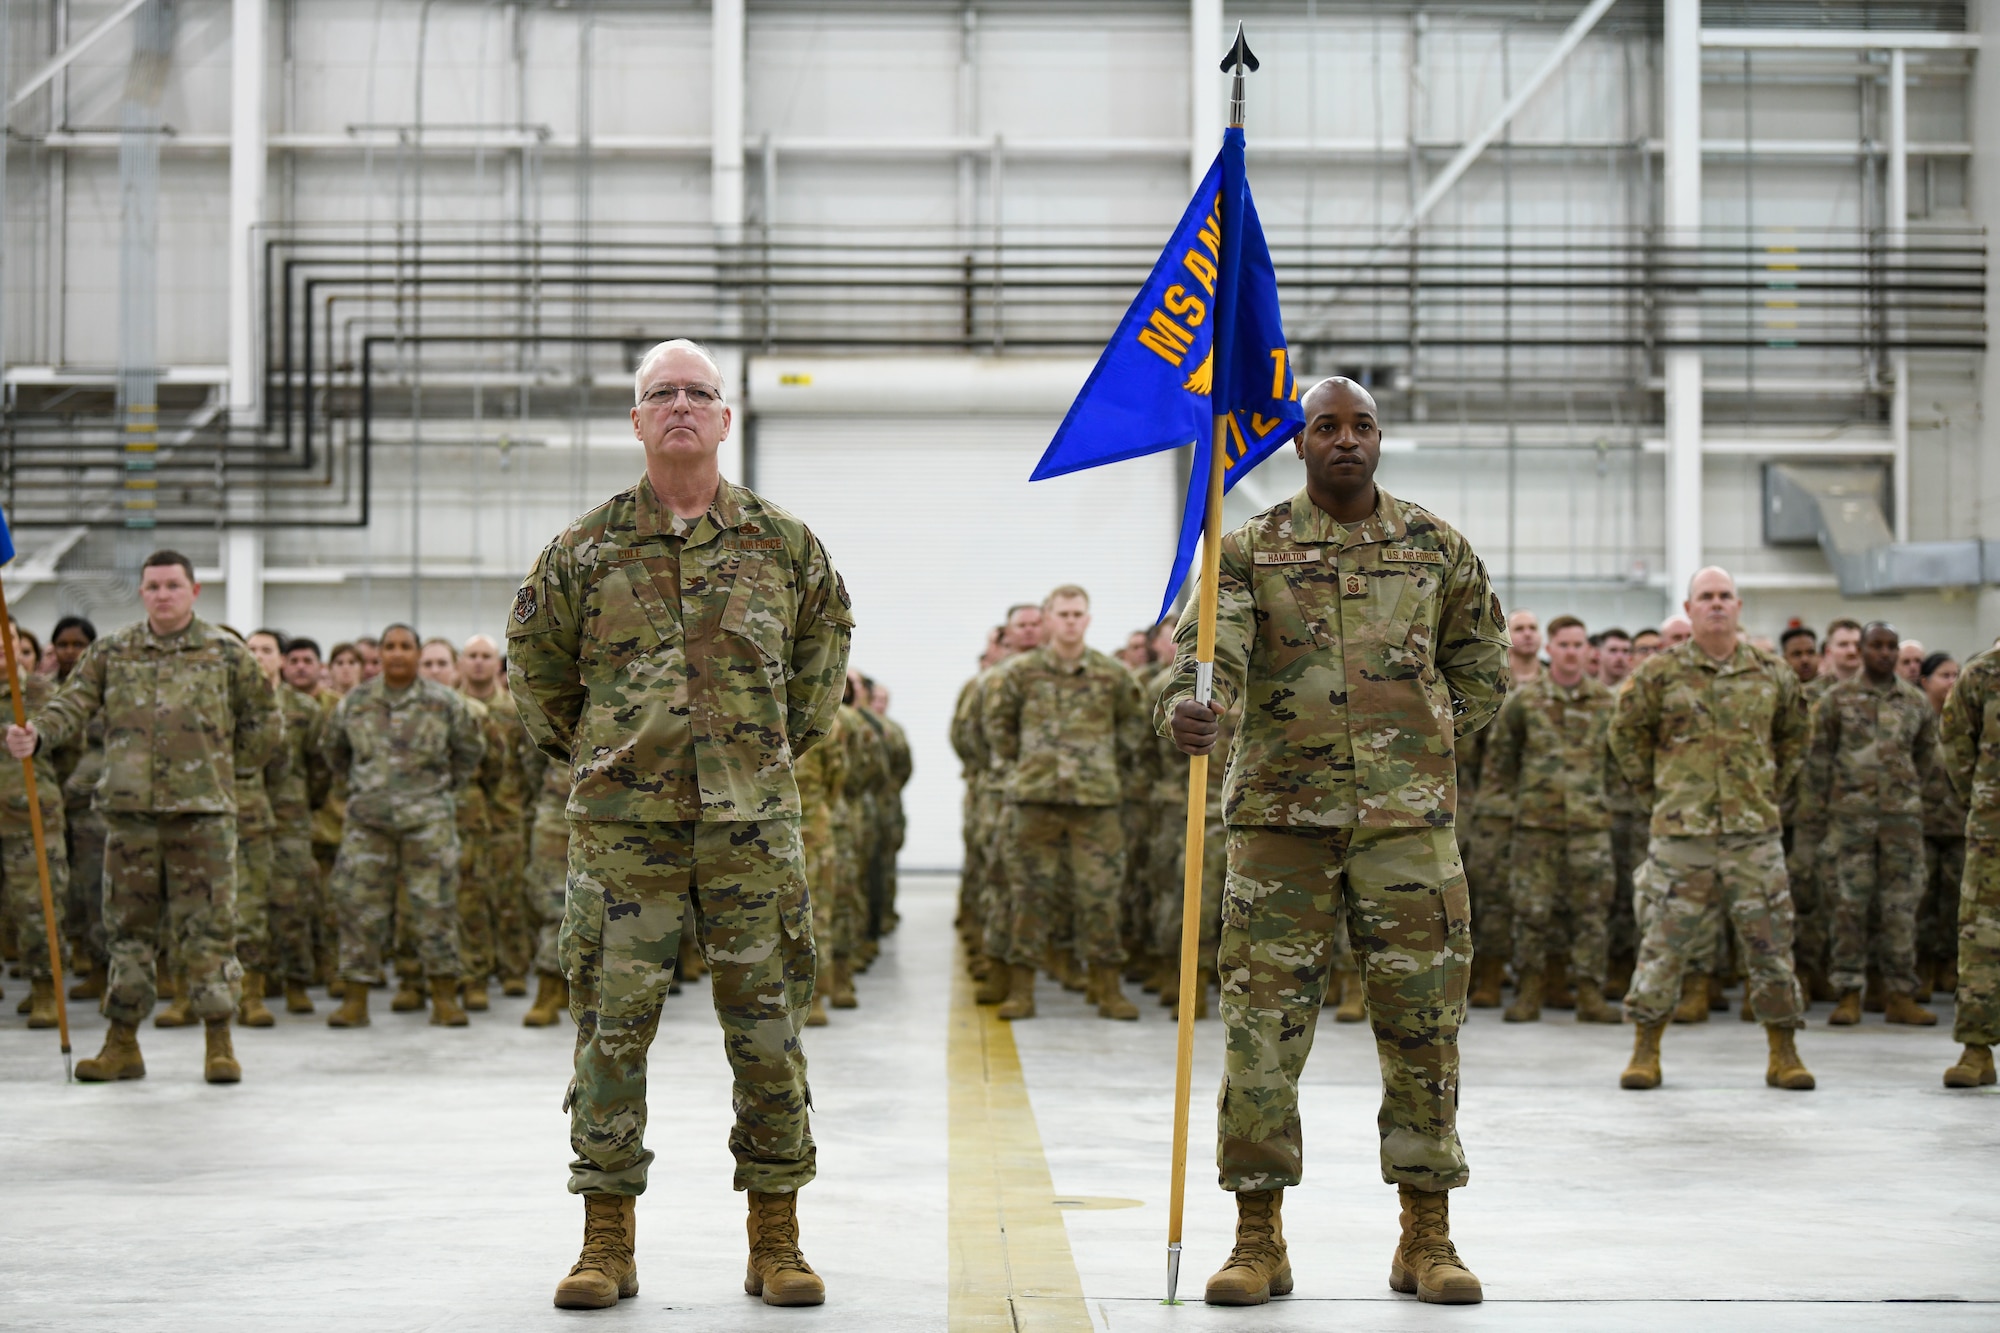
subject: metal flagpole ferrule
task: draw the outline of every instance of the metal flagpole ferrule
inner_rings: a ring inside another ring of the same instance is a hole
[[[1194,688],[1194,702],[1205,705],[1211,702],[1213,695],[1213,685],[1214,665],[1212,661],[1196,661],[1196,674]]]
[[[1171,1242],[1168,1246],[1168,1287],[1166,1300],[1162,1303],[1172,1306],[1180,1304],[1177,1299],[1177,1286],[1183,1245],[1179,1242]]]

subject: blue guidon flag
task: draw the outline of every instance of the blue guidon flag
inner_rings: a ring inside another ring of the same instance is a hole
[[[16,552],[4,511],[0,509],[0,565],[10,562],[14,557]]]
[[[1201,536],[1216,416],[1226,416],[1225,491],[1302,429],[1303,417],[1283,331],[1274,269],[1245,175],[1243,129],[1226,129],[1223,145],[1153,269],[1031,476],[1039,480],[1189,445],[1195,448],[1175,558],[1160,614],[1164,617],[1185,580]]]

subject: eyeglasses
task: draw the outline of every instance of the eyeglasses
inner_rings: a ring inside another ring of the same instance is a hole
[[[699,384],[685,385],[661,385],[641,396],[640,403],[651,406],[670,407],[678,397],[684,394],[690,407],[697,410],[704,409],[720,401],[720,392],[711,387]]]

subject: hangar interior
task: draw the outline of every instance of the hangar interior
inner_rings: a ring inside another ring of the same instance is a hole
[[[948,875],[961,859],[959,769],[946,732],[983,638],[1009,605],[1079,582],[1093,597],[1092,644],[1109,649],[1154,618],[1175,539],[1187,458],[1169,453],[1042,483],[1026,479],[1215,152],[1228,84],[1216,61],[1240,21],[1262,62],[1247,87],[1249,169],[1301,383],[1332,373],[1366,384],[1385,414],[1383,483],[1468,535],[1507,607],[1655,626],[1676,608],[1690,573],[1718,562],[1735,572],[1748,627],[1891,618],[1905,634],[1966,657],[2000,635],[2000,426],[1985,415],[1990,224],[2000,214],[2000,64],[1983,52],[1984,6],[1938,0],[13,0],[0,12],[0,494],[20,555],[3,570],[16,616],[39,630],[63,614],[139,617],[137,564],[158,546],[190,554],[204,584],[201,614],[244,629],[270,624],[327,643],[404,619],[440,636],[498,632],[522,577],[548,539],[643,466],[627,415],[635,359],[656,340],[702,339],[722,362],[734,415],[723,471],[793,510],[825,541],[853,593],[855,664],[880,677],[913,744],[905,957],[884,956],[877,1010],[818,1039],[825,1188],[809,1216],[847,1299],[828,1327],[1221,1327],[1216,1310],[1158,1308],[1170,1025],[1109,1053],[1076,1001],[1000,1057],[974,1034],[947,960],[907,950],[948,930]],[[1932,1067],[1948,1031],[1815,1056],[1860,1099],[1746,1110],[1756,1079],[1733,1022],[1690,1035],[1679,1098],[1634,1115],[1597,1067],[1615,1067],[1624,1032],[1513,1031],[1468,1058],[1468,1109],[1501,1196],[1466,1216],[1494,1292],[1479,1327],[1881,1327],[1885,1300],[1941,1301],[1937,1327],[1986,1326],[1994,1183],[1990,1117],[1874,1095]],[[244,1275],[183,1286],[192,1252],[179,1241],[107,1283],[110,1300],[71,1306],[97,1235],[77,1216],[43,1227],[81,1188],[119,1236],[173,1227],[175,1204],[206,1184],[211,1236],[306,1284],[329,1327],[528,1327],[573,1235],[572,1201],[554,1186],[565,1053],[511,1030],[500,1055],[437,1059],[421,1028],[402,1033],[387,1064],[293,1050],[252,1069],[266,1085],[225,1113],[144,1084],[159,1156],[116,1112],[68,1110],[59,1086],[21,1093],[19,1123],[59,1124],[57,1150],[1,1128],[21,1186],[0,1199],[0,1234],[58,1257],[16,1276],[0,1327],[263,1326],[294,1317]],[[1301,1206],[1295,1233],[1347,1255],[1328,1304],[1276,1306],[1259,1328],[1410,1327],[1428,1313],[1386,1304],[1376,1256],[1394,1230],[1372,1173],[1372,1049],[1353,1029],[1327,1034],[1315,1069],[1316,1148],[1338,1187]],[[725,1084],[699,989],[656,1061],[687,1055],[685,1105],[655,1109],[683,1200],[655,1216],[706,1284],[665,1265],[644,1306],[687,1328],[769,1327],[733,1290]],[[999,1057],[1042,1118],[1041,1173],[986,1181],[1025,1228],[1075,1249],[994,1310],[960,1305],[960,1174],[975,1117],[953,1079]],[[264,1132],[308,1090],[313,1142],[342,1146],[324,1170],[287,1156]],[[1232,522],[1291,495],[1303,470],[1287,452],[1231,494]],[[432,1310],[438,1288],[409,1255],[481,1250],[455,1315]],[[1227,1240],[1208,1190],[1198,1082],[1196,1268]],[[843,1221],[881,1207],[895,1172],[915,1172],[894,1243]],[[268,1192],[282,1176],[316,1224],[356,1237],[345,1268]],[[441,1072],[475,1085],[496,1114],[456,1122]],[[46,1073],[42,1052],[0,1048],[7,1080]],[[438,1152],[397,1134],[404,1112],[431,1119]],[[1781,1210],[1745,1195],[1742,1181],[1791,1191]]]

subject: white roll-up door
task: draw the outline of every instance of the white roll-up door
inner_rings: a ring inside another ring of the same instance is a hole
[[[803,518],[821,538],[847,581],[857,618],[852,662],[892,690],[892,713],[910,734],[916,771],[905,797],[910,828],[901,864],[914,869],[959,866],[962,783],[947,733],[952,709],[962,683],[974,672],[986,632],[1013,602],[1038,601],[1055,585],[1072,581],[1090,590],[1093,601],[1092,645],[1109,652],[1157,612],[1170,566],[1180,505],[1174,455],[1165,454],[1033,484],[1026,480],[1061,416],[858,417],[769,414],[754,421],[754,489]]]

